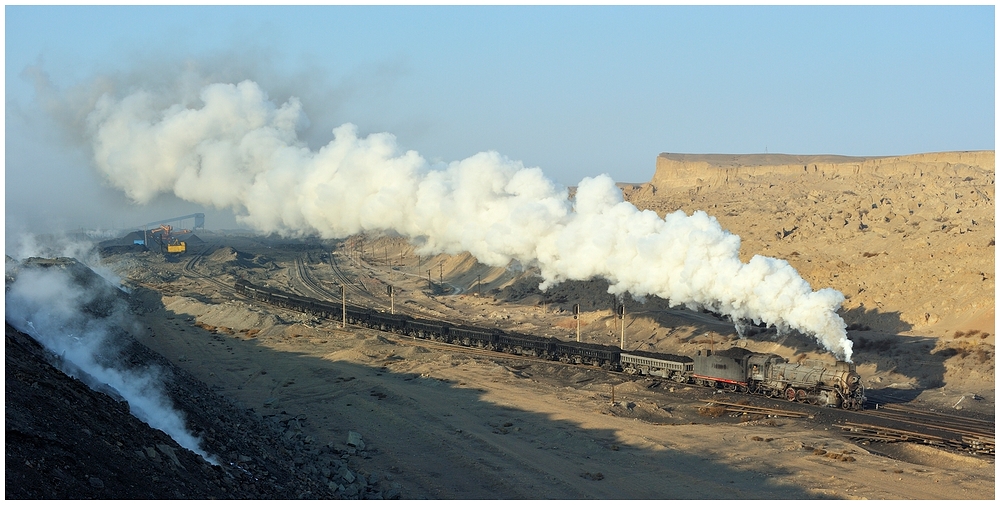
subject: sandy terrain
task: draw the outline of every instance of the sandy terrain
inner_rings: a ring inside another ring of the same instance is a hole
[[[238,276],[316,297],[339,293],[338,283],[347,281],[349,302],[390,308],[385,285],[394,285],[393,309],[450,320],[572,339],[577,331],[570,307],[580,302],[582,340],[617,345],[621,338],[620,321],[612,319],[606,285],[599,281],[567,283],[541,294],[529,274],[481,266],[466,255],[417,258],[406,243],[391,237],[355,237],[342,241],[260,239],[204,232],[202,244],[180,259],[150,254],[119,254],[106,259],[125,277],[144,287],[146,334],[136,337],[204,382],[261,413],[305,416],[302,429],[321,443],[343,444],[349,430],[361,432],[367,446],[357,462],[366,471],[394,475],[405,498],[749,498],[988,499],[995,495],[994,461],[916,445],[862,446],[845,439],[821,411],[812,419],[708,418],[697,413],[710,391],[661,385],[589,369],[501,356],[486,356],[318,320],[243,299],[228,289]],[[652,182],[625,188],[627,197],[641,208],[706,210],[742,239],[744,259],[760,254],[788,259],[816,289],[830,286],[848,295],[843,314],[855,344],[855,360],[872,397],[969,415],[995,414],[994,239],[994,163],[991,151],[870,159],[834,157],[746,157],[661,155]],[[760,331],[740,342],[731,325],[709,314],[669,309],[655,298],[644,304],[627,300],[626,347],[678,353],[737,345],[794,359],[833,360],[807,337]]]

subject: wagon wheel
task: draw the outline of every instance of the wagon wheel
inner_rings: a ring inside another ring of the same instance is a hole
[[[739,388],[739,392],[745,394],[749,392],[749,387],[746,385],[740,385]]]
[[[734,393],[738,391],[739,387],[739,385],[735,383],[730,383],[732,384],[728,384],[727,389],[732,392]]]
[[[841,407],[846,410],[849,410],[853,408],[853,400],[847,399],[846,399],[842,402]]]
[[[788,387],[785,391],[784,395],[786,400],[791,401],[795,401],[796,399],[796,392],[794,388],[790,387]]]
[[[796,401],[803,402],[807,402],[807,393],[805,390],[799,389],[796,393]]]

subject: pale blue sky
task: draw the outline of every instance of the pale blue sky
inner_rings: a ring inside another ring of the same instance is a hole
[[[101,183],[87,163],[87,151],[54,134],[40,117],[31,82],[20,76],[28,65],[39,65],[62,92],[106,74],[129,75],[139,85],[144,77],[173,72],[182,60],[207,68],[232,65],[231,76],[256,80],[277,100],[299,95],[313,124],[303,135],[314,148],[329,142],[331,128],[350,121],[363,133],[386,131],[395,134],[402,149],[414,149],[430,160],[455,161],[489,149],[536,167],[562,185],[574,185],[584,177],[607,173],[622,183],[649,181],[659,152],[896,155],[938,151],[995,149],[995,8],[989,5],[958,7],[756,7],[752,6],[538,7],[263,7],[138,7],[6,6],[6,174],[7,226],[104,226],[157,219],[159,213],[198,211],[166,197],[153,208],[137,208]],[[76,190],[62,194],[55,180],[66,181]]]

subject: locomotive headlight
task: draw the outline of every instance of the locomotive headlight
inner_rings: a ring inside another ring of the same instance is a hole
[[[856,374],[852,373],[850,373],[848,377],[848,383],[852,385],[853,385],[857,384],[860,380],[860,376]]]

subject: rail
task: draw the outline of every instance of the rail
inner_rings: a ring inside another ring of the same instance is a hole
[[[770,417],[811,418],[811,415],[803,412],[765,407],[746,404],[730,403],[709,399],[701,400],[707,403],[705,407],[709,408],[720,407],[724,413],[731,414],[735,414],[760,415]]]

